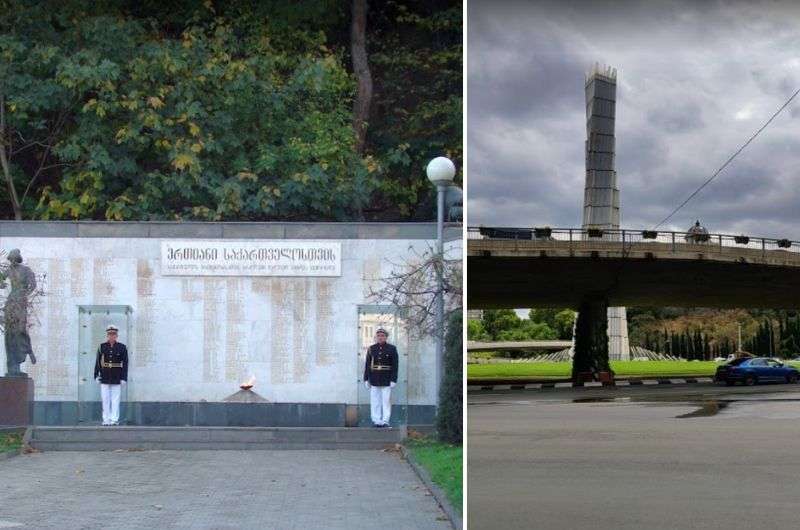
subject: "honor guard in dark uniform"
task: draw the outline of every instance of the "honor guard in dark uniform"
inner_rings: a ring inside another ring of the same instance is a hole
[[[101,344],[98,349],[94,373],[94,377],[101,383],[102,409],[102,425],[118,425],[119,419],[119,407],[121,386],[127,383],[128,361],[128,354],[126,346],[116,340],[118,335],[118,328],[110,324],[106,329],[107,341]]]
[[[367,351],[364,375],[365,386],[370,389],[371,419],[375,427],[388,427],[391,413],[391,389],[396,385],[398,374],[398,353],[395,346],[387,342],[388,332],[380,327],[376,332],[377,343],[370,346]]]

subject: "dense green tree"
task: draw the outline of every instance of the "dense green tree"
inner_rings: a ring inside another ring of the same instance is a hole
[[[547,324],[547,327],[555,331],[555,336],[552,338],[563,340],[568,340],[572,338],[576,314],[575,310],[569,309],[535,308],[529,310],[528,318],[531,322]]]
[[[451,314],[448,324],[445,343],[444,374],[439,397],[439,406],[437,410],[437,434],[440,440],[448,443],[461,444],[463,435],[463,423],[462,416],[463,406],[462,395],[463,384],[462,311],[455,311]]]
[[[797,311],[753,309],[724,310],[701,308],[640,308],[632,307],[628,309],[629,323],[629,335],[632,345],[642,345],[649,340],[651,345],[660,346],[665,353],[690,358],[724,357],[735,352],[739,346],[738,340],[740,326],[743,340],[742,348],[752,353],[785,357],[794,357],[800,353],[800,318]],[[652,338],[655,333],[660,333],[662,337],[657,343]]]
[[[502,341],[519,341],[542,340],[553,340],[558,338],[556,331],[544,323],[531,322],[530,320],[521,320],[515,328],[503,330],[497,335],[497,340]]]
[[[486,331],[481,320],[474,319],[470,319],[467,323],[467,336],[468,340],[475,341],[486,341],[491,340],[491,337]]]
[[[480,326],[476,324],[468,325],[468,337],[472,340],[515,341],[546,340],[559,339],[559,333],[545,322],[533,321],[529,319],[521,319],[514,310],[507,309],[484,311]],[[561,316],[561,322],[567,322],[567,314]],[[480,335],[484,339],[472,339]]]
[[[565,340],[570,340],[573,336],[574,327],[577,313],[570,309],[563,309],[555,315],[554,329],[556,332],[558,339]]]
[[[500,309],[496,310],[485,310],[483,313],[482,323],[486,332],[492,340],[498,340],[502,332],[514,330],[519,327],[521,320],[517,315],[515,311],[511,309]]]
[[[552,328],[556,328],[556,316],[559,311],[558,309],[548,308],[531,308],[528,313],[528,319],[533,322],[542,323],[546,324]]]
[[[365,149],[359,151],[353,129],[353,102],[357,86],[351,67],[348,6],[331,0],[287,2],[272,1],[74,2],[0,0],[0,167],[4,184],[0,190],[0,217],[59,219],[335,220],[369,218],[432,218],[433,192],[424,175],[424,160],[448,152],[460,163],[461,3],[388,2],[371,7],[366,29],[368,60],[375,65],[377,93],[369,114]],[[430,128],[443,119],[450,125]],[[438,63],[442,77],[433,76]]]
[[[435,193],[424,177],[424,167],[431,158],[441,155],[449,156],[460,168],[463,158],[462,139],[463,100],[462,95],[462,5],[460,1],[428,0],[401,1],[389,0],[382,4],[382,9],[370,9],[368,39],[370,64],[375,80],[365,152],[372,156],[378,165],[378,188],[366,212],[377,218],[407,217],[417,219],[430,219],[435,213]]]

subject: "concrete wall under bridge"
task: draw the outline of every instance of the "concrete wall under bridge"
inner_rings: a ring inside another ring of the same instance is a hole
[[[579,231],[568,241],[550,238],[544,239],[476,238],[471,233],[467,243],[468,291],[467,306],[472,309],[530,307],[578,307],[582,300],[605,298],[610,306],[669,306],[735,308],[800,308],[800,256],[796,241],[788,248],[755,247],[754,242],[743,248],[715,243],[715,236],[703,243],[661,242],[596,239],[588,240]]]

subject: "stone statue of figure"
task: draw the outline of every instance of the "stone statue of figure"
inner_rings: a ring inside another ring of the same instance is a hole
[[[37,363],[33,352],[27,326],[29,297],[36,289],[35,275],[30,268],[22,264],[23,260],[19,249],[14,249],[9,253],[7,258],[10,263],[7,267],[0,268],[0,288],[5,288],[7,281],[10,288],[4,307],[4,338],[7,363],[7,376],[25,377],[28,375],[20,370],[20,366],[29,355],[32,364]]]

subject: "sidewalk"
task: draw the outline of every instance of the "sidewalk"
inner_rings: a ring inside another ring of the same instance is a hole
[[[180,451],[46,452],[20,456],[0,463],[3,479],[0,491],[0,528],[75,529],[237,529],[244,528],[292,530],[375,528],[385,526],[413,529],[450,529],[449,521],[406,462],[395,451],[290,451]]]

